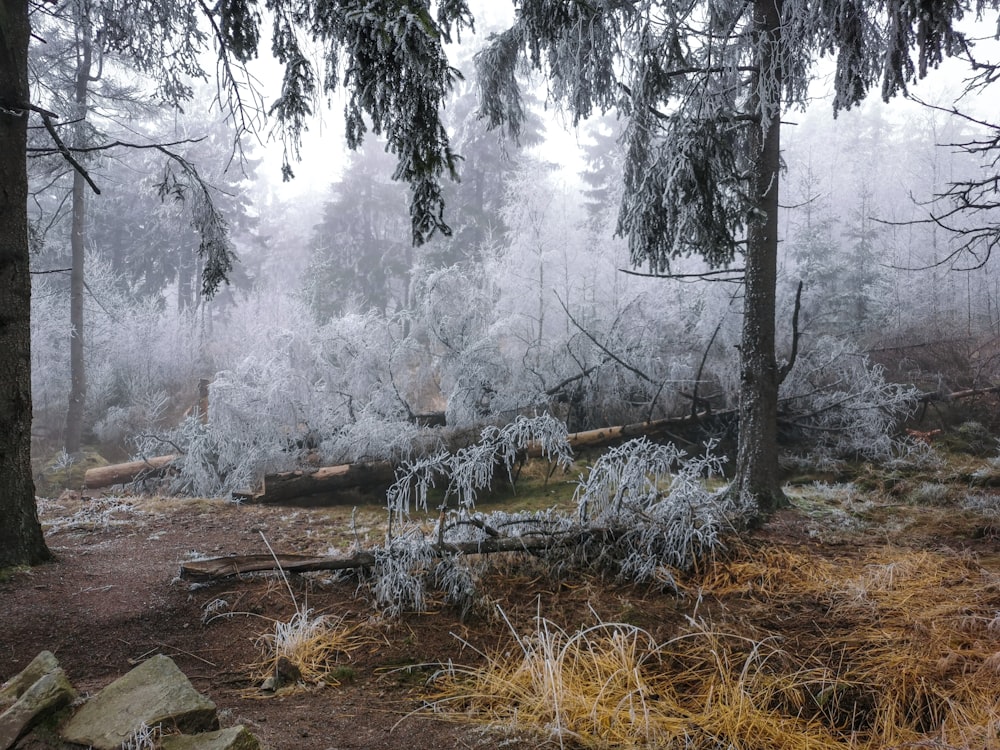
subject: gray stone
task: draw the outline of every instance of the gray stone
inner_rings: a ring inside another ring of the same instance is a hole
[[[166,735],[161,738],[161,750],[260,750],[261,747],[256,737],[240,724],[233,727],[211,732],[194,735],[183,734],[179,735]]]
[[[46,674],[54,671],[59,668],[59,663],[50,651],[45,650],[39,653],[19,674],[9,680],[0,687],[0,706],[12,704],[18,700],[23,693]]]
[[[171,731],[195,733],[219,728],[215,704],[197,692],[186,677],[169,657],[157,654],[105,688],[83,706],[59,731],[62,738],[73,743],[90,746],[96,750],[116,750],[143,726]]]
[[[16,702],[0,714],[0,750],[8,750],[35,725],[72,702],[76,695],[63,670],[58,668],[43,675],[21,693]]]

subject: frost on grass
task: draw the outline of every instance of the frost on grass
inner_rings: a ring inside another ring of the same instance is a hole
[[[971,492],[963,497],[960,504],[963,509],[975,511],[987,516],[994,517],[1000,516],[1000,494],[985,492]]]
[[[132,502],[123,498],[113,496],[88,498],[82,502],[79,508],[70,514],[57,514],[56,509],[66,510],[56,503],[39,503],[39,509],[43,514],[47,529],[51,533],[68,530],[79,531],[107,531],[112,528],[135,523],[137,517],[145,514]]]
[[[533,632],[523,635],[508,621],[512,644],[503,643],[486,654],[485,666],[465,667],[450,664],[437,675],[438,698],[430,707],[432,711],[514,733],[529,733],[547,746],[563,748],[684,748],[700,750],[740,747],[754,748],[797,747],[832,748],[841,746],[823,734],[818,722],[794,714],[803,705],[790,706],[798,688],[812,674],[802,671],[776,675],[772,663],[790,662],[788,655],[771,643],[719,632],[701,621],[690,620],[687,629],[666,643],[658,643],[648,630],[626,623],[601,621],[571,632],[539,615]]]
[[[122,750],[155,750],[159,745],[160,738],[162,734],[162,727],[158,724],[152,727],[142,722],[122,744]]]
[[[263,634],[256,643],[263,657],[252,669],[256,678],[273,677],[280,671],[282,662],[286,661],[294,668],[295,681],[308,685],[335,685],[339,683],[338,676],[345,672],[344,663],[350,660],[352,652],[368,642],[358,625],[350,624],[342,617],[315,613],[312,609],[296,605],[294,615],[287,621],[276,620],[270,633]],[[276,678],[278,684],[288,676],[283,675]]]

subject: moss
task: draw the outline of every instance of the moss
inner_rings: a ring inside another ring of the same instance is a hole
[[[346,666],[340,666],[336,667],[328,673],[328,677],[338,683],[349,682],[353,682],[356,676],[355,670],[353,668]]]
[[[86,449],[70,461],[64,453],[56,454],[43,463],[41,467],[36,469],[35,480],[37,494],[41,496],[56,496],[66,489],[77,489],[83,486],[85,473],[90,469],[106,466],[110,463],[96,451]]]
[[[0,567],[0,584],[5,583],[13,579],[19,575],[27,572],[31,569],[27,566],[13,566],[5,568]]]
[[[998,440],[985,425],[977,421],[965,421],[956,428],[940,438],[938,442],[952,452],[961,453],[982,457],[996,454],[998,449]]]

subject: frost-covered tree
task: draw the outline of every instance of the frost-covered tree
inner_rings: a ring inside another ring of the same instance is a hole
[[[776,438],[778,385],[786,372],[775,357],[775,327],[781,118],[786,109],[805,104],[815,62],[821,55],[832,55],[836,65],[832,96],[834,112],[856,105],[881,78],[883,98],[890,99],[947,55],[959,52],[965,39],[954,24],[974,6],[970,2],[885,3],[860,0],[832,4],[802,0],[753,0],[749,2],[564,2],[522,0],[513,27],[497,36],[477,58],[485,117],[516,135],[522,118],[521,95],[514,75],[523,59],[549,75],[552,95],[567,104],[576,120],[614,109],[627,119],[623,198],[617,228],[630,239],[632,261],[657,274],[669,274],[672,260],[700,253],[712,267],[726,267],[742,256],[745,280],[736,493],[753,498],[764,513],[786,502],[779,485]],[[976,11],[998,3],[979,1]]]
[[[35,34],[47,42],[31,48],[31,79],[34,103],[43,105],[43,127],[37,127],[31,144],[33,197],[31,217],[37,243],[46,249],[47,267],[69,265],[70,348],[70,383],[64,434],[64,450],[74,456],[82,446],[87,387],[85,347],[85,249],[104,245],[101,229],[110,224],[120,226],[151,224],[141,218],[130,221],[122,209],[122,200],[108,186],[127,182],[129,202],[144,191],[135,189],[136,174],[157,173],[156,180],[148,180],[146,192],[155,202],[166,196],[185,206],[178,212],[181,230],[155,232],[159,237],[182,235],[192,239],[190,255],[202,264],[209,285],[216,288],[234,264],[227,224],[214,197],[210,195],[194,164],[161,144],[179,138],[142,137],[140,119],[151,117],[160,104],[176,106],[194,94],[190,87],[169,85],[178,66],[154,44],[123,48],[114,43],[120,28],[135,26],[130,14],[136,7],[114,8],[88,0],[74,0],[35,17]],[[197,14],[181,10],[174,21],[186,28],[197,22]],[[65,262],[53,258],[65,244],[70,248]],[[166,164],[148,161],[150,153]],[[154,89],[160,101],[149,101]],[[91,200],[103,194],[105,200]]]
[[[501,211],[510,182],[518,172],[527,150],[542,143],[544,126],[534,106],[528,108],[524,129],[517,143],[500,141],[478,116],[478,99],[473,81],[467,78],[456,86],[456,91],[445,110],[446,122],[454,144],[462,157],[459,167],[460,181],[447,183],[443,188],[453,236],[440,239],[424,250],[422,264],[434,268],[465,261],[475,261],[482,257],[485,246],[491,242],[502,241],[507,229],[502,218]],[[470,59],[463,69],[474,70]]]
[[[456,160],[439,113],[456,77],[443,49],[454,33],[472,25],[472,16],[463,0],[449,0],[432,7],[421,0],[364,0],[334,4],[295,0],[274,0],[266,4],[272,18],[272,51],[286,69],[281,92],[270,111],[286,128],[289,158],[295,155],[318,89],[331,92],[342,83],[348,93],[346,112],[348,146],[357,147],[369,129],[384,136],[397,161],[394,177],[411,185],[411,235],[417,243],[449,228],[444,220],[440,179],[455,174]],[[0,176],[0,350],[4,351],[0,376],[0,567],[37,562],[48,556],[36,514],[30,459],[31,390],[30,385],[30,296],[26,154],[28,120],[41,114],[29,88],[27,54],[32,26],[49,8],[36,0],[3,0],[0,10]],[[200,55],[213,42],[224,74],[257,55],[262,12],[253,0],[231,0],[213,4],[143,0],[133,3],[94,2],[93,7],[120,21],[108,26],[105,50],[123,54],[142,50],[161,62],[170,61],[158,83],[156,95],[169,101],[182,98],[191,77],[204,77]],[[328,55],[323,76],[319,77],[303,48],[303,38],[315,39]],[[227,78],[225,91],[239,119],[243,91]]]
[[[314,227],[309,268],[306,277],[306,294],[318,319],[326,321],[352,307],[388,313],[406,307],[410,273],[414,260],[408,229],[409,222],[405,205],[405,187],[391,180],[393,159],[378,141],[371,139],[350,156],[341,178],[333,185],[320,222]]]

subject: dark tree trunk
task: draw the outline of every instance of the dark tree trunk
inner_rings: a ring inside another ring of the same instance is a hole
[[[72,201],[70,293],[70,385],[64,442],[64,451],[70,455],[78,454],[81,448],[86,387],[86,379],[84,357],[84,321],[83,302],[84,286],[85,194],[86,184],[82,176],[78,172],[74,174]]]
[[[37,516],[30,460],[31,436],[30,319],[30,287],[27,219],[26,131],[29,94],[27,76],[27,52],[29,36],[28,5],[24,0],[0,0],[0,12],[5,20],[0,27],[0,568],[38,563],[50,558]]]
[[[741,348],[741,367],[736,492],[755,501],[762,516],[788,503],[781,488],[778,465],[777,438],[777,407],[779,378],[775,352],[775,322],[778,234],[778,208],[780,157],[780,54],[780,0],[754,0],[754,24],[761,41],[758,46],[759,75],[769,82],[766,87],[754,84],[755,96],[751,97],[751,107],[760,113],[760,126],[751,126],[748,147],[751,164],[751,191],[758,201],[749,222],[745,263],[745,296]],[[772,101],[759,101],[760,92],[771,92]]]
[[[86,229],[86,195],[87,185],[80,172],[74,172],[72,199],[70,299],[70,318],[71,324],[70,357],[71,384],[68,403],[64,449],[67,454],[76,455],[81,449],[86,393],[86,381],[84,351],[84,314],[83,301],[85,281],[84,272]],[[88,108],[88,90],[91,79],[92,56],[91,27],[87,9],[83,9],[77,23],[80,38],[74,97],[77,108],[75,115],[79,121],[74,145],[83,146],[83,130]]]

